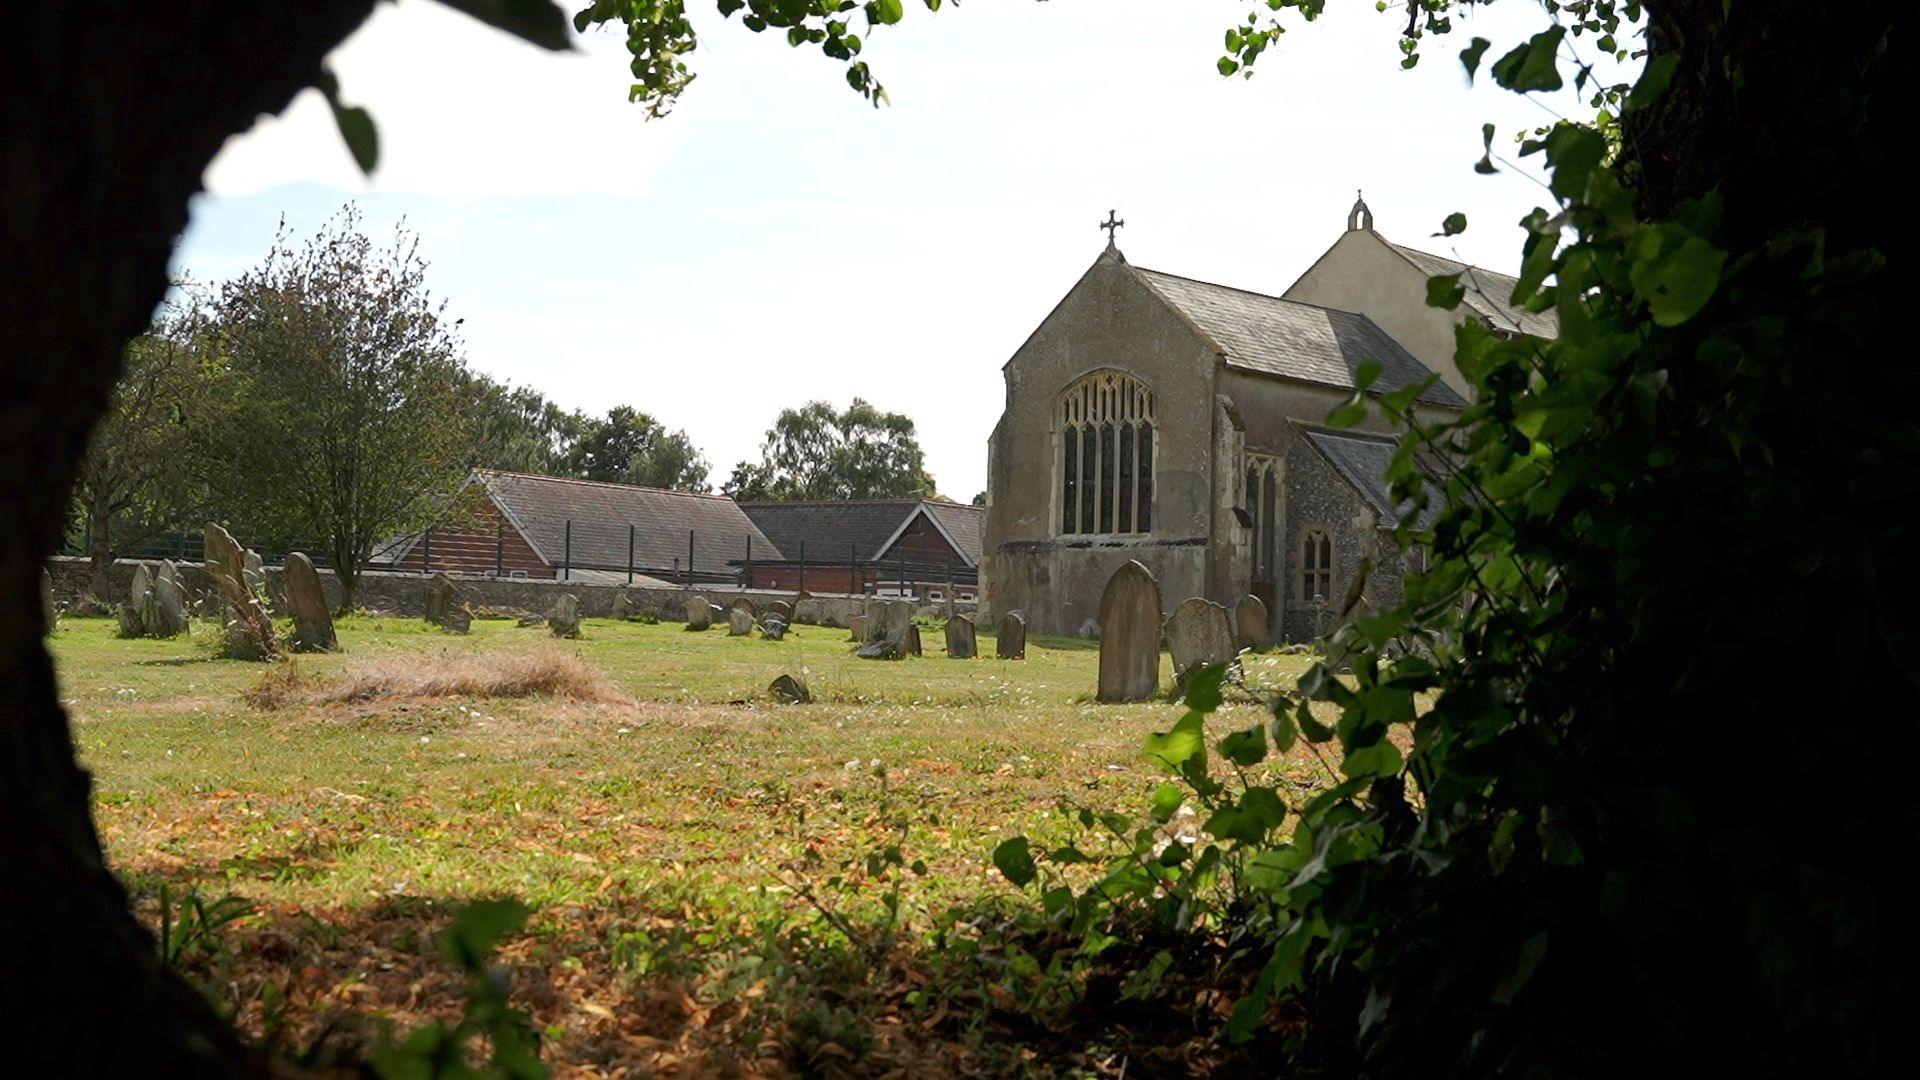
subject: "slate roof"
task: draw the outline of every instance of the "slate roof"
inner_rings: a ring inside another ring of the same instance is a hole
[[[1381,527],[1390,527],[1398,523],[1400,512],[1393,501],[1385,476],[1397,444],[1397,438],[1302,427],[1301,432],[1323,455],[1347,483],[1369,503],[1379,515]],[[1442,507],[1438,490],[1429,490],[1429,504],[1420,511],[1415,523],[1418,528],[1428,528],[1439,515]]]
[[[1517,278],[1385,241],[1390,247],[1429,277],[1458,274],[1465,291],[1463,304],[1488,322],[1493,328],[1545,339],[1556,339],[1558,331],[1557,316],[1553,311],[1532,312],[1512,303],[1511,297],[1518,282]]]
[[[731,498],[564,478],[477,470],[475,476],[505,514],[550,565],[561,566],[566,544],[566,521],[572,520],[571,562],[579,568],[623,569],[627,566],[628,526],[633,526],[634,566],[668,571],[688,558],[688,531],[693,531],[695,574],[726,571],[730,562],[744,558],[749,537],[755,559],[781,559],[779,549]]]
[[[1388,393],[1422,380],[1433,373],[1366,316],[1136,267],[1137,274],[1158,294],[1194,324],[1224,352],[1227,365],[1238,369],[1353,390],[1360,366],[1370,360],[1381,368],[1375,390]],[[1462,409],[1466,400],[1443,382],[1436,381],[1418,400],[1430,404]]]
[[[883,500],[765,501],[742,502],[740,506],[785,554],[789,561],[797,561],[803,539],[809,563],[844,563],[852,551],[862,563],[876,560],[916,512],[922,508],[945,530],[969,564],[979,564],[982,508],[935,500],[891,499]]]

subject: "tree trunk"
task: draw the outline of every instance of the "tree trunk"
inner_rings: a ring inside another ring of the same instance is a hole
[[[113,603],[111,571],[114,560],[110,530],[111,516],[104,499],[96,497],[89,506],[89,550],[91,570],[90,594],[105,603]]]
[[[144,328],[167,287],[167,263],[204,169],[224,141],[317,80],[323,55],[366,18],[372,0],[303,3],[227,0],[168,6],[109,0],[80,16],[58,5],[25,5],[11,12],[0,42],[0,103],[7,133],[0,202],[11,287],[0,291],[0,522],[0,795],[0,920],[12,940],[0,980],[0,1019],[10,1057],[36,1076],[229,1075],[262,1071],[262,1065],[187,983],[159,965],[151,936],[130,912],[126,892],[108,869],[90,814],[90,778],[79,766],[43,634],[38,575],[56,545],[89,431],[105,410],[125,343]]]

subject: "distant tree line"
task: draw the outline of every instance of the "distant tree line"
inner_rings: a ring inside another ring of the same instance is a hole
[[[709,492],[711,466],[684,430],[671,430],[647,413],[623,404],[597,416],[559,406],[531,387],[507,385],[467,366],[457,321],[428,289],[417,237],[401,226],[384,246],[369,238],[350,205],[299,245],[282,229],[262,263],[218,286],[180,283],[147,332],[130,343],[111,409],[94,434],[73,496],[70,549],[83,548],[92,562],[92,591],[107,597],[111,564],[163,536],[195,532],[208,520],[220,521],[255,546],[276,550],[297,543],[335,566],[350,607],[360,568],[382,540],[424,527],[447,513],[471,468],[484,468],[698,492]],[[856,400],[843,412],[822,401],[782,412],[763,444],[760,463],[739,462],[724,489],[739,498],[862,498],[929,495],[935,491],[910,419]]]

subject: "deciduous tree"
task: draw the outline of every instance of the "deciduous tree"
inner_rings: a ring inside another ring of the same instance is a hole
[[[903,414],[883,412],[857,397],[845,411],[836,411],[828,402],[815,401],[796,409],[783,410],[764,439],[760,463],[739,462],[724,490],[738,499],[863,499],[932,496],[936,488],[925,467],[912,420]]]

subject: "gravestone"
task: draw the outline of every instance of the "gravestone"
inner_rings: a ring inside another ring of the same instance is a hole
[[[823,605],[821,601],[813,598],[799,600],[794,606],[793,617],[791,621],[806,625],[820,625],[823,621]]]
[[[762,620],[761,629],[763,637],[768,640],[782,640],[789,626],[785,621],[770,613]]]
[[[769,686],[769,694],[775,701],[785,704],[806,704],[812,700],[809,689],[803,677],[790,674],[783,674],[775,679]]]
[[[867,617],[863,612],[852,616],[849,621],[850,636],[848,640],[864,643],[867,621]]]
[[[632,619],[635,614],[634,606],[628,594],[623,591],[617,594],[612,602],[610,616],[615,619]]]
[[[728,610],[728,636],[746,636],[750,634],[754,625],[754,620],[750,608],[743,608],[737,603]]]
[[[862,645],[853,653],[857,658],[895,660],[902,658],[903,642],[899,642],[883,637]]]
[[[461,600],[460,592],[451,580],[443,573],[436,573],[429,580],[426,587],[425,606],[425,620],[436,625],[444,624],[448,611]]]
[[[976,657],[977,653],[976,629],[973,622],[966,617],[957,615],[948,620],[945,628],[946,648],[948,657],[956,659],[971,659]]]
[[[1267,606],[1256,596],[1246,594],[1236,603],[1233,613],[1236,643],[1239,648],[1258,651],[1266,648],[1271,644]]]
[[[249,582],[249,555],[224,528],[216,524],[208,524],[203,531],[206,570],[226,604],[225,652],[232,659],[266,659],[280,654],[280,644],[271,618]]]
[[[691,631],[704,631],[710,627],[712,620],[712,608],[705,596],[691,595],[685,599],[685,629]]]
[[[566,593],[558,597],[547,615],[547,622],[552,634],[557,637],[569,639],[580,638],[581,630],[578,598],[572,594]]]
[[[1161,606],[1158,584],[1149,570],[1136,560],[1130,560],[1113,573],[1102,594],[1099,622],[1101,630],[1099,676],[1097,699],[1102,702],[1122,702],[1147,700],[1157,691]]]
[[[1231,619],[1226,608],[1202,597],[1191,597],[1180,604],[1166,625],[1165,633],[1177,684],[1183,684],[1192,671],[1202,666],[1233,663],[1237,650]]]
[[[1016,611],[1010,611],[999,621],[996,638],[996,657],[1000,659],[1024,660],[1026,647],[1026,621],[1023,613]]]
[[[126,638],[147,637],[146,612],[152,601],[151,575],[148,567],[143,563],[137,565],[132,575],[127,601],[117,609],[120,636]]]
[[[728,607],[729,611],[741,610],[745,612],[749,622],[756,621],[758,613],[756,606],[750,598],[741,597],[734,600]]]
[[[323,584],[311,561],[303,552],[291,552],[286,559],[283,576],[288,605],[292,609],[295,625],[292,642],[295,649],[301,651],[335,651],[339,647]]]
[[[769,603],[765,614],[768,618],[777,616],[782,622],[790,624],[795,621],[795,606],[785,601],[776,600]]]
[[[923,655],[922,642],[918,623],[910,621],[907,625],[903,650],[904,654],[919,657]]]
[[[57,626],[59,611],[54,595],[52,578],[49,570],[43,566],[40,582],[40,589],[44,620],[43,633],[52,634]]]
[[[444,612],[440,627],[447,632],[457,634],[469,634],[473,614],[471,606],[462,602],[455,603]]]
[[[162,561],[152,583],[153,621],[148,624],[148,632],[157,637],[170,638],[186,632],[188,625],[186,592],[180,580],[178,569],[171,561]]]

